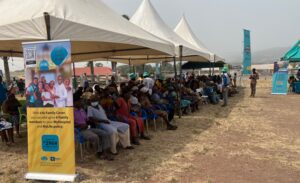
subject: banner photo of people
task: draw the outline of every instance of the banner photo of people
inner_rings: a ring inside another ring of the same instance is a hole
[[[28,179],[39,179],[46,174],[52,175],[46,180],[59,176],[67,175],[68,176],[75,176],[74,122],[73,103],[72,86],[71,82],[72,78],[71,49],[71,42],[65,41],[53,41],[41,42],[23,43],[23,49],[25,64],[26,93],[28,136],[28,172],[25,177]],[[54,180],[60,180],[58,177]]]

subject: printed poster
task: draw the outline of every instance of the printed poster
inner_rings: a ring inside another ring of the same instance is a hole
[[[23,48],[25,63],[26,91],[28,136],[28,173],[26,176],[27,179],[36,179],[36,175],[42,174],[61,175],[75,175],[74,119],[73,108],[72,77],[71,54],[71,45],[69,41],[50,41],[44,42],[23,43]]]

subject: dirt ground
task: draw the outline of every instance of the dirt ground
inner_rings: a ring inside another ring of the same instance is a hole
[[[217,183],[224,182],[228,183],[257,182],[266,183],[270,182],[287,183],[300,182],[300,120],[299,113],[300,95],[275,96],[270,94],[270,81],[260,81],[256,98],[249,98],[249,88],[241,89],[239,94],[230,99],[230,105],[224,109],[219,105],[203,105],[200,111],[176,120],[179,129],[174,132],[162,130],[155,132],[151,131],[152,141],[142,141],[142,145],[137,147],[133,150],[121,150],[113,162],[98,160],[92,155],[85,151],[85,161],[77,160],[77,171],[80,175],[79,181],[84,183],[93,182],[139,182],[154,183],[158,182],[185,183],[199,182],[208,183]],[[12,147],[7,147],[1,143],[0,148],[0,182],[26,182],[23,178],[27,167],[27,147],[26,138],[22,138]]]

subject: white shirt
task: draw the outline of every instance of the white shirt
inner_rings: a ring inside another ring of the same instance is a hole
[[[57,84],[55,88],[55,95],[59,97],[60,98],[55,99],[56,107],[66,107],[68,94],[67,95],[67,91],[64,85],[65,84]]]
[[[54,100],[51,99],[51,95],[50,92],[44,91],[44,93],[43,91],[41,95],[43,99],[43,97],[47,100],[43,101],[43,105],[45,106],[46,104],[50,104],[54,106]]]
[[[98,120],[110,120],[107,117],[107,116],[104,109],[103,109],[101,105],[98,105],[99,108],[97,109],[91,106],[88,107],[87,113],[87,117],[93,117],[97,119]]]
[[[152,95],[152,89],[154,85],[154,80],[152,78],[148,77],[143,79],[143,83],[145,86],[146,87],[149,89],[149,94]]]

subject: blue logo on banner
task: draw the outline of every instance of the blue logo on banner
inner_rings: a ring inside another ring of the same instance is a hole
[[[60,47],[56,47],[52,50],[51,54],[51,58],[55,65],[60,66],[64,62],[68,55],[68,52],[66,48],[59,46]]]
[[[48,152],[55,152],[59,151],[59,139],[57,135],[43,135],[42,138],[42,147],[43,151]]]
[[[40,63],[39,68],[40,66],[40,71],[48,71],[49,69],[49,65],[47,60],[42,60]]]

